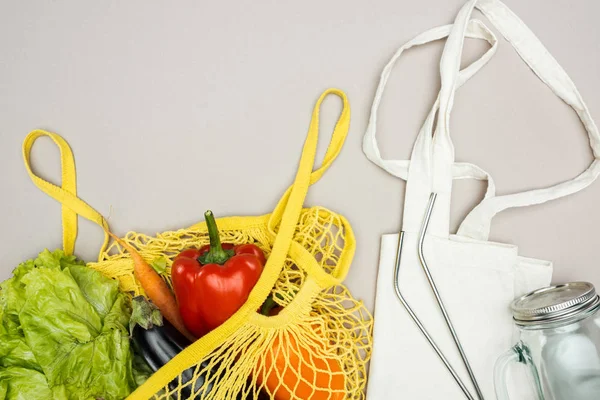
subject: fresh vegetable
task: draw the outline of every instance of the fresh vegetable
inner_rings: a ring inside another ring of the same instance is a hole
[[[195,335],[200,337],[219,326],[234,314],[246,301],[251,291],[259,279],[266,261],[264,253],[255,244],[244,244],[236,246],[229,243],[221,244],[218,229],[212,211],[206,211],[205,216],[210,241],[210,245],[197,249],[189,249],[182,252],[175,258],[171,271],[171,275],[180,313],[187,328]]]
[[[144,329],[141,325],[136,325],[133,329],[132,338],[136,351],[146,362],[153,371],[157,371],[186,347],[192,343],[184,336],[172,325],[168,321],[164,320],[162,326],[158,325],[154,325],[148,329]],[[206,387],[201,387],[204,385],[206,374],[201,374],[194,383],[183,387],[180,390],[181,399],[191,399],[193,392],[199,398],[211,392],[213,388],[213,381],[207,383]],[[181,386],[185,385],[193,380],[195,367],[193,367],[181,372]],[[179,386],[179,376],[169,383],[170,390],[176,390]],[[207,367],[206,361],[201,368]],[[211,373],[216,373],[212,369]],[[193,385],[194,391],[192,392]]]
[[[13,277],[0,284],[0,399],[13,400],[38,400],[123,399],[148,377],[148,370],[134,368],[134,358],[127,327],[131,313],[131,305],[127,295],[119,291],[118,282],[105,277],[100,273],[88,268],[81,262],[59,250],[52,252],[45,250],[35,259],[20,264],[13,272]]]
[[[165,275],[166,273],[167,263],[167,259],[163,256],[160,257],[156,259],[150,264],[155,271],[160,275]]]
[[[305,342],[299,343],[293,335],[287,335],[283,337],[277,336],[274,340],[272,347],[266,354],[262,368],[258,373],[256,378],[259,385],[264,384],[267,390],[274,395],[275,400],[289,400],[295,398],[318,400],[341,400],[345,398],[345,378],[342,367],[337,359],[325,356],[315,357],[315,353],[322,354],[326,351],[322,342]],[[276,315],[282,308],[277,305],[270,295],[260,311],[264,315]],[[315,324],[312,329],[320,335],[324,335]]]
[[[132,339],[136,351],[150,367],[152,371],[156,371],[162,367],[191,343],[167,321],[165,319],[162,326],[158,325],[154,325],[148,329],[144,329],[141,325],[136,325],[133,329]],[[200,399],[212,392],[219,379],[210,379],[219,373],[216,364],[213,368],[205,369],[209,364],[207,360],[200,365],[203,373],[199,375],[194,383],[192,383],[196,366],[189,368],[181,373],[181,385],[179,385],[179,377],[169,383],[169,389],[174,392],[178,387],[191,383],[188,385],[179,389],[179,398],[176,393],[172,396],[182,400],[193,399]],[[257,400],[269,400],[270,398],[264,392],[260,392]],[[242,395],[238,394],[235,399],[240,400],[246,398]],[[255,399],[251,394],[247,399]],[[205,382],[208,378],[211,382]],[[195,388],[192,392],[192,386]]]
[[[179,313],[176,300],[168,285],[158,273],[143,258],[133,247],[112,233],[107,233],[121,246],[129,252],[134,262],[134,275],[141,285],[149,299],[156,305],[164,317],[184,335],[190,340],[194,340],[194,336],[187,330]]]
[[[132,312],[129,324],[129,330],[132,335],[135,326],[140,326],[145,329],[150,329],[154,326],[159,326],[163,325],[163,319],[161,314],[157,307],[142,296],[137,296],[132,299]]]
[[[265,356],[264,374],[259,372],[257,379],[260,385],[264,378],[264,383],[269,392],[274,394],[275,400],[288,400],[294,398],[317,400],[340,400],[345,398],[345,379],[339,361],[333,358],[319,357],[314,357],[314,349],[323,346],[319,343],[309,344],[298,344],[293,335],[288,335],[283,342],[279,336],[275,338],[272,350]],[[333,394],[330,390],[338,391]]]

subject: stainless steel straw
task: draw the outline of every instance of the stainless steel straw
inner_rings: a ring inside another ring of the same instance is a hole
[[[461,344],[455,329],[447,312],[425,258],[424,253],[424,241],[437,195],[436,193],[431,193],[419,237],[418,244],[418,252],[420,262],[442,314],[469,375],[471,381],[480,400],[484,399],[481,391],[467,357]],[[399,275],[403,245],[404,232],[401,231],[399,237],[397,251],[396,263],[394,275],[394,283],[396,295],[408,312],[410,316],[455,380],[468,400],[476,400],[469,391],[464,383],[427,330],[421,322],[404,297],[401,292],[399,284]]]

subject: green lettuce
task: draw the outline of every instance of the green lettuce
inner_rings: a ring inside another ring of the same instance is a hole
[[[13,272],[12,278],[0,284],[0,400],[25,399],[29,400],[46,399],[72,400],[101,398],[107,400],[124,398],[149,376],[149,372],[133,360],[133,352],[130,346],[128,327],[131,314],[131,302],[128,296],[119,290],[118,283],[87,267],[81,262],[59,250],[52,252],[45,250],[36,259],[20,264]]]
[[[11,367],[7,368],[0,368],[0,399],[20,400],[43,399],[64,400],[69,399],[59,392],[54,393],[49,387],[43,373],[25,368],[17,367]]]

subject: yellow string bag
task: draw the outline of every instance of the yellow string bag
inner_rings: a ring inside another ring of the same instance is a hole
[[[318,181],[340,152],[349,129],[350,111],[346,95],[338,89],[328,89],[321,95],[314,109],[296,177],[271,214],[255,217],[232,217],[217,219],[222,241],[236,244],[254,243],[264,250],[268,258],[262,275],[243,306],[225,323],[189,346],[153,375],[131,395],[128,399],[183,399],[185,390],[193,392],[197,399],[218,400],[271,398],[276,400],[291,399],[365,399],[366,365],[371,353],[372,331],[372,317],[361,302],[353,298],[342,282],[348,271],[355,251],[355,239],[348,221],[340,215],[321,207],[303,208],[303,203],[310,185]],[[106,220],[76,196],[74,166],[68,145],[57,135],[37,130],[31,133],[24,145],[25,162],[35,184],[63,204],[63,235],[65,249],[72,251],[76,233],[78,214],[106,228]],[[182,250],[199,247],[208,243],[206,224],[202,222],[185,229],[164,232],[152,237],[132,231],[122,239],[136,248],[149,263],[162,256],[170,267],[175,256]],[[49,135],[60,146],[63,169],[62,188],[54,186],[34,175],[29,166],[29,150],[39,135]],[[123,290],[136,294],[144,294],[133,274],[133,262],[128,253],[115,242],[108,247],[106,238],[97,261],[89,266],[119,281]],[[342,98],[343,107],[321,166],[313,171],[318,137],[320,104],[330,93]],[[276,315],[267,317],[257,312],[269,294],[283,309]]]

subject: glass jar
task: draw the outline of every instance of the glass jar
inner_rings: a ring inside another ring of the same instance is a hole
[[[512,305],[513,317],[520,334],[518,343],[511,349],[497,360],[495,368],[495,386],[498,400],[509,400],[506,378],[507,368],[513,362],[523,363],[535,398],[546,400],[600,400],[600,299],[591,283],[583,282],[574,282],[536,290],[514,301]]]

